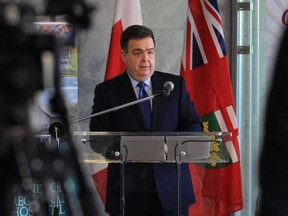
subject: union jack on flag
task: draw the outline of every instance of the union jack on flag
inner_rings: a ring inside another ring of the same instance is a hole
[[[195,23],[192,13],[192,9],[187,11],[187,34],[185,40],[185,44],[188,44],[187,49],[189,49],[189,55],[182,59],[185,70],[187,65],[190,70],[194,69],[208,63],[208,60],[205,53],[204,46],[202,41],[206,41],[205,39],[205,35],[200,36],[201,32],[199,33],[197,26]],[[217,51],[220,58],[227,55],[221,18],[219,12],[218,6],[216,1],[210,0],[206,0],[204,1],[200,1],[201,5],[201,9],[204,15],[204,19],[202,22],[207,25],[215,47]],[[193,16],[197,16],[197,12],[196,14]]]

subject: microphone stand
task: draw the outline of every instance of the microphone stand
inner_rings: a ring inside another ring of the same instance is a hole
[[[59,183],[57,178],[56,180],[56,195],[54,208],[54,212],[53,216],[59,216],[59,208],[58,204],[59,190],[58,185]],[[57,142],[57,149],[59,152],[60,143],[58,135],[58,129],[59,128],[55,127],[55,138]]]
[[[148,100],[153,99],[158,96],[162,95],[163,93],[163,91],[160,92],[147,97],[130,102],[129,102],[125,104],[120,105],[106,110],[98,112],[93,114],[79,119],[73,122],[73,123],[77,123],[81,121],[95,117],[101,115],[114,111],[125,108],[129,106],[131,106]]]
[[[58,122],[55,122],[50,125],[49,130],[50,135],[56,139],[57,145],[57,151],[60,151],[60,136],[61,138],[64,134],[64,127],[62,123]],[[55,201],[54,205],[53,216],[59,216],[59,206],[58,202],[59,196],[59,181],[57,177],[56,180],[56,186]]]

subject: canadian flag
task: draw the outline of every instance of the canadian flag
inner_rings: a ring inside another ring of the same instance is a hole
[[[140,0],[117,0],[115,9],[114,22],[112,29],[108,58],[106,67],[105,80],[107,80],[121,73],[125,70],[125,66],[121,58],[120,38],[122,33],[128,26],[137,24],[139,25],[143,25],[141,9]]]
[[[126,68],[126,67],[121,58],[121,53],[120,38],[122,33],[128,26],[137,24],[139,25],[143,25],[141,7],[140,0],[116,0],[115,10],[114,15],[114,21],[111,34],[109,50],[108,56],[105,77],[105,81],[123,72]],[[92,171],[92,177],[99,195],[105,206],[106,192],[106,185],[107,175],[106,173],[107,163],[104,167],[103,164],[97,164],[97,166],[93,166]]]

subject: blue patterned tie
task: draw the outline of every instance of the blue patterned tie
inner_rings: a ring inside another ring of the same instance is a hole
[[[140,108],[142,112],[148,127],[150,130],[151,122],[151,108],[150,101],[148,100],[140,103],[139,104]],[[140,88],[139,91],[139,99],[141,99],[147,97],[148,97],[148,95],[145,89],[145,85],[147,85],[143,82],[140,82],[136,85]]]

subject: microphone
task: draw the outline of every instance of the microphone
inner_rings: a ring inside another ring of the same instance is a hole
[[[58,122],[55,122],[51,124],[49,128],[49,132],[51,136],[55,138],[59,138],[63,136],[64,134],[64,125],[62,123]]]
[[[165,97],[168,97],[173,89],[174,89],[174,85],[173,82],[169,81],[165,82],[164,85],[163,92],[162,92]]]

